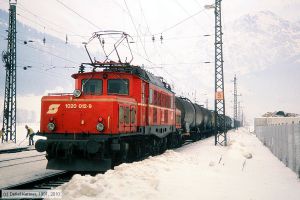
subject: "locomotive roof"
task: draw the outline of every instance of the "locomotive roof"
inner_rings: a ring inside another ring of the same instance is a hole
[[[150,83],[159,87],[167,90],[170,92],[174,93],[171,89],[170,85],[164,81],[163,82],[163,78],[159,77],[156,76],[149,72],[138,66],[129,65],[127,66],[110,66],[103,69],[103,72],[121,72],[126,73],[133,74]],[[88,72],[91,73],[93,72]]]
[[[132,74],[136,75],[141,78],[152,84],[165,89],[171,92],[172,92],[170,85],[164,81],[163,80],[161,77],[158,77],[149,72],[138,66],[135,66],[131,65],[127,67],[112,67],[104,69],[103,71],[114,72],[123,72]]]

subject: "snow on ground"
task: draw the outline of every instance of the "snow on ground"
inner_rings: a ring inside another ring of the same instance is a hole
[[[28,146],[29,142],[28,138],[26,138],[27,132],[27,131],[25,128],[26,123],[18,123],[16,127],[16,133],[17,137],[16,139],[16,143],[14,143],[11,141],[5,142],[3,143],[2,144],[0,140],[0,150],[3,149],[7,149],[24,147]],[[39,123],[28,123],[30,124],[26,124],[31,128],[32,128],[34,132],[37,132],[39,129],[40,128]],[[35,142],[38,138],[39,139],[44,137],[38,136],[34,136],[34,140]],[[0,156],[1,158],[1,154]]]
[[[268,199],[273,200],[280,199],[298,200],[300,195],[300,182],[296,174],[286,167],[276,158],[271,153],[258,139],[245,128],[242,128],[235,132],[230,130],[229,135],[230,141],[227,147],[214,146],[214,139],[213,137],[188,145],[176,150],[170,150],[161,155],[149,158],[142,161],[129,164],[123,164],[105,173],[94,176],[89,176],[74,175],[70,182],[63,185],[58,188],[62,190],[64,199],[128,199],[132,200],[149,199],[198,199],[227,199],[234,200],[247,199],[264,200]]]

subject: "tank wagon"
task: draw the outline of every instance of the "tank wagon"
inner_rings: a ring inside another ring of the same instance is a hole
[[[175,100],[176,108],[180,110],[181,112],[181,124],[183,133],[186,138],[190,137],[194,140],[196,140],[209,136],[213,133],[213,121],[212,123],[213,117],[213,113],[209,110],[204,108],[196,103],[192,103],[188,98],[182,97],[175,97]]]

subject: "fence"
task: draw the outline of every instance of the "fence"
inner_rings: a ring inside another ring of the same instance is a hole
[[[278,120],[280,119],[273,120],[269,118],[255,118],[255,132],[257,136],[262,142],[266,146],[270,149],[273,154],[288,167],[298,174],[300,179],[300,118],[293,118],[296,120],[290,119],[286,119]],[[281,123],[277,123],[280,121]],[[276,121],[276,123],[273,122]]]

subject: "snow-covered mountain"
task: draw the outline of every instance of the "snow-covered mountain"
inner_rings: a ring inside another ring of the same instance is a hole
[[[239,71],[243,73],[265,69],[279,63],[300,62],[300,22],[291,22],[280,17],[270,11],[263,11],[243,16],[224,28],[224,37],[225,57],[227,60],[227,64],[233,67],[234,71]]]
[[[297,100],[300,96],[298,92],[300,89],[298,79],[300,71],[299,65],[300,61],[300,22],[292,22],[279,17],[275,14],[269,11],[263,11],[252,13],[241,17],[237,20],[224,27],[224,60],[225,72],[227,83],[227,88],[232,89],[230,78],[236,73],[238,76],[239,92],[243,96],[238,98],[241,100],[247,114],[252,118],[260,115],[266,112],[276,110],[283,110],[287,112],[300,113]],[[231,103],[227,101],[227,107],[231,107]],[[229,94],[227,89],[228,97],[232,97],[231,93]]]

